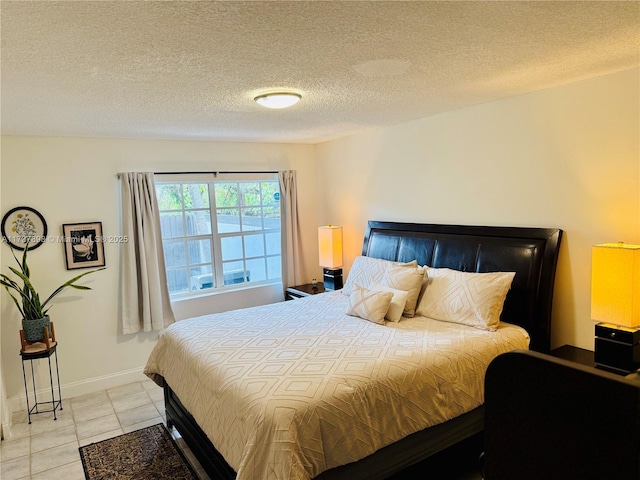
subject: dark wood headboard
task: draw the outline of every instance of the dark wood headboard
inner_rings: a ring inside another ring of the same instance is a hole
[[[363,255],[395,261],[407,262],[415,259],[421,265],[471,272],[511,271],[516,273],[511,288],[507,296],[501,317],[503,321],[522,326],[531,336],[530,349],[545,353],[550,351],[551,329],[551,315],[555,275],[562,233],[561,229],[487,226],[469,226],[368,221],[362,252]]]

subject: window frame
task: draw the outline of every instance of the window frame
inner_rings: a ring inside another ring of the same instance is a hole
[[[171,270],[178,270],[186,269],[188,282],[190,290],[170,293],[171,301],[180,300],[269,285],[282,284],[282,209],[280,197],[272,203],[265,204],[262,192],[263,183],[274,183],[279,194],[280,187],[277,173],[249,173],[243,174],[154,174],[157,195],[159,185],[181,185],[181,210],[162,210],[158,204],[159,214],[170,212],[180,212],[182,217],[183,236],[167,238],[161,237],[163,247],[172,242],[185,244],[185,265],[174,267],[164,266],[168,277]],[[236,206],[230,207],[218,207],[216,200],[215,185],[225,183],[260,183],[260,203],[256,205],[244,205],[240,197]],[[255,281],[250,280],[234,284],[224,284],[225,273],[224,265],[233,262],[242,262],[243,277],[249,269],[246,262],[256,259],[263,259],[266,279]],[[207,184],[209,205],[203,208],[184,208],[184,191],[182,186],[190,183]],[[211,233],[188,235],[186,211],[208,211],[211,224]],[[211,259],[209,263],[191,263],[189,256],[189,241],[210,240]],[[199,266],[211,266],[214,283],[212,287],[193,291],[191,269]],[[238,209],[239,226],[238,231],[220,232],[218,224],[218,210],[231,209]],[[242,211],[251,208],[262,208],[261,229],[257,231],[246,230],[242,218]],[[223,260],[223,238],[240,237],[242,255],[239,259]],[[252,235],[260,235],[263,239],[263,255],[247,257],[245,239]],[[275,206],[276,202],[280,215],[280,221],[277,228],[269,228],[265,225],[264,209]],[[278,245],[278,253],[269,253],[266,236],[277,232],[281,239]],[[269,278],[269,258],[279,258],[279,277]]]

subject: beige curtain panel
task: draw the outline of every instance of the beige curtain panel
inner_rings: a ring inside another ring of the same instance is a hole
[[[287,287],[299,284],[303,276],[301,270],[301,245],[298,221],[296,172],[292,170],[281,171],[278,173],[281,199],[281,209],[282,275],[282,283],[285,291]]]
[[[124,335],[145,331],[160,330],[175,321],[169,297],[161,235],[159,215],[153,173],[149,172],[138,173],[134,172],[120,173],[122,204],[122,232],[129,240],[122,244],[121,288],[122,328]]]

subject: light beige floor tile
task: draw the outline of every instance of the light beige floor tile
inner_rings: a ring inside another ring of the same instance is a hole
[[[77,407],[83,407],[87,405],[90,405],[108,402],[110,401],[109,397],[107,394],[106,389],[102,391],[98,392],[76,397],[72,398],[70,403],[74,409]]]
[[[107,432],[90,437],[79,440],[79,446],[85,446],[93,443],[97,443],[101,441],[105,440],[121,435],[125,433],[122,428],[118,428],[118,429]]]
[[[56,421],[53,417],[53,413],[32,414],[31,417],[32,421],[31,428],[31,435],[34,435],[58,429],[67,427],[74,424],[72,411],[69,408],[68,410],[58,411]]]
[[[164,392],[162,388],[156,386],[155,388],[146,390],[148,394],[153,402],[164,402]]]
[[[9,439],[14,440],[20,438],[29,437],[31,434],[31,426],[25,422],[23,423],[12,423],[10,435]]]
[[[110,401],[107,401],[102,403],[90,404],[74,408],[73,414],[76,423],[80,423],[84,422],[115,413],[112,405]]]
[[[31,454],[55,447],[72,442],[77,442],[75,427],[75,425],[69,425],[71,426],[31,436]]]
[[[0,478],[3,480],[15,480],[23,478],[28,478],[30,473],[30,456],[26,456],[22,457],[0,463]]]
[[[123,411],[117,413],[117,416],[123,428],[133,424],[143,422],[153,418],[158,418],[160,415],[154,404],[151,403]]]
[[[61,466],[81,460],[80,459],[77,440],[72,442],[39,452],[35,455],[31,455],[31,473],[32,475]]]
[[[164,424],[163,419],[159,416],[152,418],[142,422],[126,426],[123,426],[124,433],[129,433],[133,431],[152,426],[160,423]]]
[[[110,399],[114,399],[119,397],[133,394],[145,391],[141,382],[136,382],[129,384],[112,388],[107,390],[107,393]]]
[[[15,412],[12,418],[11,438],[0,443],[0,480],[84,480],[84,475],[77,447],[97,442],[160,423],[166,424],[162,389],[150,380],[146,380],[63,401],[64,410],[58,410],[58,420],[54,420],[51,412],[32,416],[32,425],[27,424],[27,410]],[[174,428],[171,433],[182,442],[181,448],[188,459],[193,462],[193,467],[201,480],[209,480]]]
[[[80,440],[98,435],[110,431],[120,429],[120,424],[115,414],[113,414],[84,422],[76,424],[77,437]]]
[[[112,400],[113,407],[116,412],[120,412],[134,408],[152,403],[150,398],[146,391],[140,391],[142,392],[117,397]]]
[[[0,461],[4,462],[18,457],[29,455],[30,451],[31,437],[22,437],[20,438],[4,440],[0,442]]]
[[[147,377],[147,378],[141,381],[142,387],[146,390],[154,390],[156,389],[162,391],[162,387],[158,386],[154,381]]]
[[[31,476],[31,480],[85,480],[84,472],[81,461],[77,461],[72,463],[51,469]]]

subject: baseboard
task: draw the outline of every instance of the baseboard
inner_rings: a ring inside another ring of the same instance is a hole
[[[138,368],[76,382],[65,384],[61,384],[61,389],[63,402],[68,399],[97,392],[103,390],[149,379],[143,372],[143,367]],[[8,398],[9,409],[11,413],[26,409],[26,402],[25,395],[23,394]],[[51,397],[51,389],[45,387],[37,391],[38,395]]]

